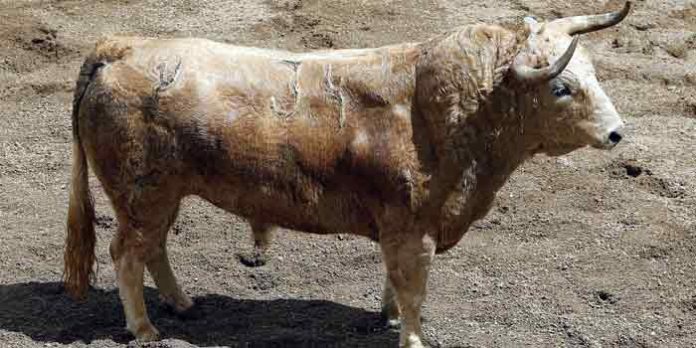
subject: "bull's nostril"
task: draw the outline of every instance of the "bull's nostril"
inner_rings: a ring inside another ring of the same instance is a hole
[[[618,132],[614,131],[609,134],[609,139],[612,143],[616,144],[620,142],[622,138],[622,137]]]

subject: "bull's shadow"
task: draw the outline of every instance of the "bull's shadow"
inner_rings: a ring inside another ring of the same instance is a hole
[[[166,338],[176,338],[199,346],[266,347],[370,346],[377,347],[397,346],[399,336],[395,331],[386,329],[382,323],[379,314],[327,301],[282,299],[269,301],[236,299],[219,295],[207,295],[194,298],[196,306],[190,317],[181,318],[158,304],[156,289],[146,288],[145,293],[150,317]],[[104,339],[125,343],[133,338],[123,330],[125,323],[117,291],[92,289],[84,302],[78,303],[66,295],[60,283],[31,283],[0,285],[0,329],[22,333],[39,342],[57,342],[66,344],[78,341],[88,342]]]

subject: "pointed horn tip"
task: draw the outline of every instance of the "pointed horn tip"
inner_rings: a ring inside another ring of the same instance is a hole
[[[586,15],[562,18],[557,19],[549,23],[549,25],[571,35],[576,34],[583,34],[600,30],[616,25],[625,19],[629,13],[632,6],[633,1],[626,1],[622,9],[612,12],[594,15]]]
[[[617,13],[618,16],[623,19],[623,18],[627,16],[630,11],[632,6],[632,2],[630,1],[626,1],[622,10]]]
[[[612,22],[610,26],[616,25],[625,19],[629,13],[632,6],[632,2],[630,1],[626,1],[623,8],[619,11],[614,12],[608,15],[612,18]]]

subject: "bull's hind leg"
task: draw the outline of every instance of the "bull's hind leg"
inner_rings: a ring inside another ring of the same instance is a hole
[[[120,297],[126,319],[126,327],[139,341],[150,341],[155,340],[160,336],[157,330],[150,322],[145,306],[143,292],[143,278],[146,256],[151,250],[139,241],[139,236],[148,233],[132,225],[126,220],[120,218],[119,229],[110,246],[110,250],[116,272]]]
[[[181,289],[174,274],[169,261],[166,244],[168,231],[175,220],[178,212],[178,206],[173,212],[170,219],[161,226],[160,239],[159,245],[152,256],[151,260],[146,263],[147,268],[150,274],[159,290],[161,301],[172,308],[179,313],[184,313],[193,306],[193,302]]]
[[[129,205],[118,206],[114,203],[119,221],[119,229],[110,246],[110,251],[116,270],[120,296],[126,318],[126,328],[140,341],[149,341],[156,340],[159,336],[157,329],[153,326],[147,314],[143,293],[143,283],[144,271],[146,264],[153,273],[153,277],[163,293],[172,296],[177,296],[179,291],[167,260],[164,245],[165,236],[175,217],[178,206],[178,200],[164,195],[151,199],[141,199],[136,202],[131,198]]]
[[[181,289],[171,268],[167,253],[165,241],[161,245],[161,251],[158,256],[154,257],[147,265],[148,270],[157,286],[160,293],[160,300],[165,304],[169,306],[178,313],[184,313],[193,306],[193,302]]]
[[[380,242],[389,280],[395,294],[401,316],[400,347],[422,347],[421,336],[420,310],[426,294],[426,285],[428,272],[435,250],[435,242],[427,235],[407,235],[394,233],[396,234],[380,236]]]
[[[239,257],[240,261],[245,265],[251,267],[256,267],[265,265],[268,260],[268,249],[269,249],[273,231],[275,229],[274,225],[256,221],[251,221],[250,223],[252,231],[252,235],[254,240],[254,247],[252,252],[248,254],[240,254]]]

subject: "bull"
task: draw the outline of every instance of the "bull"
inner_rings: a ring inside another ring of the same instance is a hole
[[[496,193],[522,162],[536,154],[561,155],[586,146],[611,150],[621,139],[622,120],[598,82],[588,54],[578,43],[578,35],[613,26],[623,20],[631,9],[628,1],[621,11],[541,22],[528,18],[516,29],[484,24],[464,26],[422,42],[390,45],[378,48],[299,53],[229,45],[201,39],[156,39],[115,36],[98,41],[80,69],[73,104],[73,164],[67,223],[64,282],[67,290],[78,299],[86,294],[95,261],[94,209],[88,185],[88,167],[92,168],[114,209],[119,226],[110,246],[128,330],[140,341],[156,340],[159,334],[147,316],[143,295],[144,269],[148,269],[164,302],[184,312],[194,304],[178,284],[167,257],[166,235],[176,218],[182,198],[193,194],[249,221],[262,250],[273,226],[316,234],[348,233],[364,236],[379,243],[387,273],[382,301],[382,312],[390,321],[401,320],[400,346],[422,347],[420,312],[426,293],[426,280],[434,255],[455,246],[472,223],[488,213]]]

